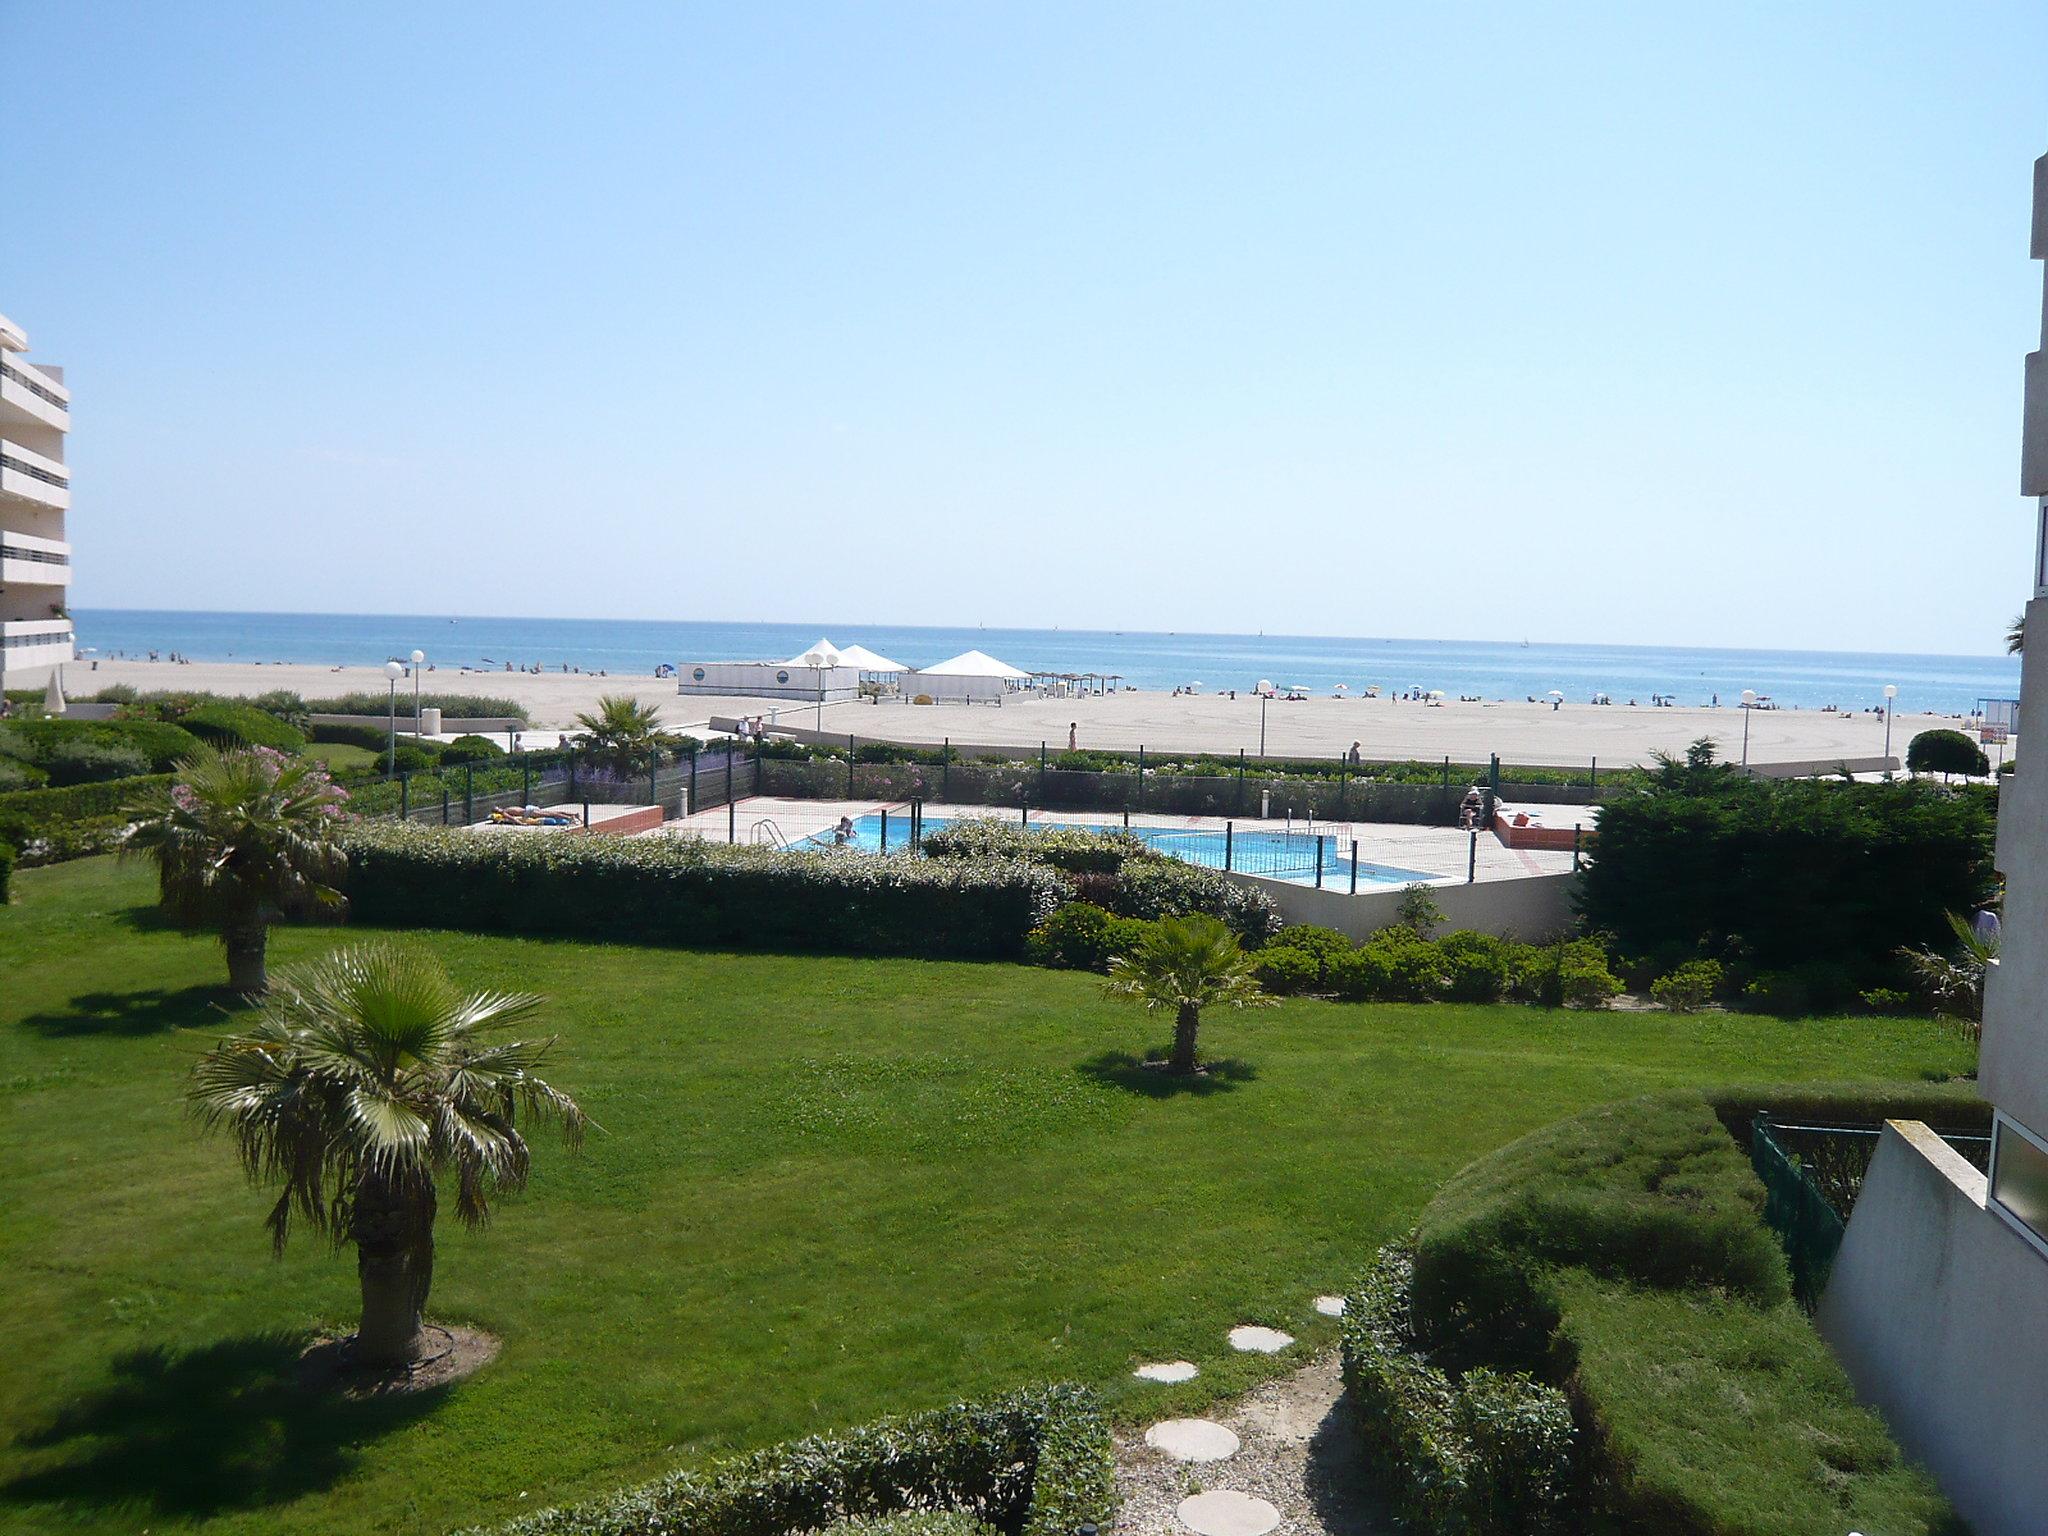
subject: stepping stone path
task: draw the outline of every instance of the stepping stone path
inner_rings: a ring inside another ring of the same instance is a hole
[[[1265,1536],[1280,1524],[1280,1514],[1275,1505],[1264,1499],[1233,1490],[1213,1490],[1184,1499],[1176,1508],[1175,1514],[1180,1523],[1198,1536]]]
[[[1149,1446],[1180,1462],[1206,1462],[1221,1461],[1235,1454],[1240,1446],[1239,1435],[1222,1425],[1202,1419],[1173,1419],[1156,1424],[1146,1431],[1145,1440]]]
[[[1314,1308],[1319,1314],[1330,1317],[1341,1317],[1345,1309],[1345,1301],[1342,1296],[1332,1295],[1322,1295],[1314,1299]]]
[[[1272,1328],[1258,1325],[1241,1325],[1230,1331],[1228,1338],[1232,1347],[1240,1351],[1274,1354],[1296,1342],[1293,1336]]]
[[[1178,1383],[1190,1380],[1199,1374],[1198,1369],[1194,1364],[1184,1361],[1165,1363],[1150,1363],[1139,1366],[1133,1373],[1136,1378],[1159,1383]]]

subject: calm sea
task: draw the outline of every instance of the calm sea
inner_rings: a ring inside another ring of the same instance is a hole
[[[780,660],[799,654],[823,635],[839,645],[858,643],[911,666],[926,665],[974,647],[1027,670],[1116,673],[1133,686],[1160,690],[1198,681],[1205,689],[1247,688],[1260,679],[1326,692],[1335,684],[1443,690],[1454,697],[1519,698],[1559,690],[1576,703],[1606,691],[1619,703],[1669,693],[1681,704],[1734,701],[1748,687],[1788,707],[1854,709],[1881,704],[1884,685],[1897,685],[1899,711],[1969,712],[1981,698],[2017,697],[2019,662],[2002,657],[1120,632],[412,616],[77,610],[78,643],[100,656],[180,653],[195,659],[370,665],[422,648],[439,668],[567,665],[617,674],[651,674],[658,664],[722,660]]]

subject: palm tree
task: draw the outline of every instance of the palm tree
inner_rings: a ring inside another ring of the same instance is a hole
[[[278,918],[344,904],[336,885],[347,863],[335,840],[347,797],[317,761],[256,747],[219,751],[207,749],[181,763],[176,781],[130,807],[137,820],[124,849],[153,859],[158,869],[161,907],[184,927],[217,929],[226,953],[231,987],[244,995],[264,992],[267,926]]]
[[[1972,922],[1956,912],[1945,914],[1955,939],[1955,949],[1948,954],[1931,947],[1900,950],[1900,954],[1939,1015],[1957,1020],[1968,1037],[1974,1039],[1980,1035],[1989,965],[1999,957],[2000,941],[1996,934],[1980,934]]]
[[[535,1075],[553,1042],[485,1038],[534,1014],[542,1000],[530,994],[460,992],[432,956],[382,943],[342,950],[283,973],[249,1029],[218,1044],[197,1063],[189,1098],[200,1121],[231,1133],[251,1179],[282,1185],[267,1220],[276,1250],[284,1249],[294,1214],[334,1241],[356,1245],[362,1316],[353,1351],[357,1363],[379,1369],[407,1363],[421,1355],[423,1315],[431,1284],[437,1176],[453,1174],[457,1214],[472,1229],[488,1221],[492,1195],[524,1185],[531,1159],[518,1117],[556,1120],[573,1146],[587,1122],[575,1101]]]
[[[2020,655],[2024,653],[2025,633],[2025,616],[2023,612],[2011,619],[2006,638],[2006,650],[2008,654]]]
[[[1201,1010],[1208,1006],[1247,1008],[1273,1005],[1256,982],[1251,957],[1244,953],[1232,932],[1216,918],[1200,914],[1159,920],[1129,954],[1112,959],[1105,989],[1110,995],[1135,998],[1147,1009],[1172,1008],[1177,1018],[1169,1071],[1190,1076],[1198,1072],[1197,1039]]]
[[[642,773],[656,762],[663,739],[658,708],[621,695],[604,695],[599,698],[596,713],[579,713],[575,719],[587,734],[582,746],[584,755],[605,768],[622,775]]]

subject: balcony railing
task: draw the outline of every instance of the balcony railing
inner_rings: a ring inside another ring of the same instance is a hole
[[[0,469],[12,470],[60,489],[68,490],[70,482],[68,476],[48,470],[13,453],[0,449]]]
[[[63,393],[47,384],[29,371],[0,359],[0,377],[14,382],[32,394],[61,410],[68,411],[70,402],[67,394]]]
[[[69,567],[72,558],[67,554],[8,543],[0,538],[0,561],[15,560]]]

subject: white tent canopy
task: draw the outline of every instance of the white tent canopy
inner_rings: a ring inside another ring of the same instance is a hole
[[[901,663],[881,655],[861,645],[856,644],[840,652],[840,664],[855,667],[865,673],[900,673],[910,670]]]
[[[843,653],[826,638],[822,636],[814,645],[803,652],[780,663],[783,667],[810,666],[822,665],[829,667],[854,664],[844,658]]]
[[[1028,674],[979,650],[972,650],[919,670],[920,675],[1003,679],[1007,681],[1022,681],[1028,679]]]

